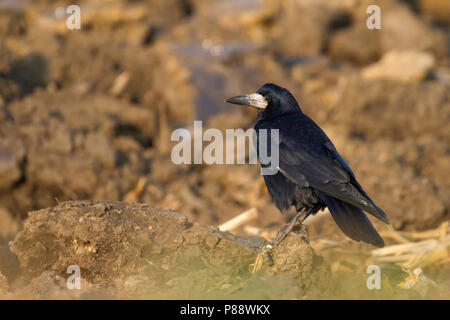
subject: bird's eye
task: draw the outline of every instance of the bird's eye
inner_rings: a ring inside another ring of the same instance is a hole
[[[268,95],[267,95],[264,97],[266,101],[270,101],[271,99],[272,98]]]

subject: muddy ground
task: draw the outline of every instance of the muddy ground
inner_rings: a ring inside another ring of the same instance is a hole
[[[15,298],[80,297],[64,289],[66,264],[73,260],[80,264],[89,289],[80,296],[140,297],[157,298],[148,288],[165,287],[163,297],[187,297],[166,284],[177,280],[195,296],[243,297],[294,298],[323,297],[424,297],[411,292],[398,292],[395,286],[407,276],[407,272],[387,263],[385,267],[390,290],[378,293],[352,287],[352,281],[344,281],[356,274],[364,285],[371,247],[351,242],[344,237],[327,213],[314,217],[303,231],[309,245],[298,239],[299,250],[311,250],[307,263],[317,278],[330,277],[329,287],[296,281],[302,270],[254,276],[247,269],[256,248],[248,245],[236,254],[246,262],[212,273],[215,260],[208,261],[209,250],[197,245],[180,245],[174,252],[187,260],[205,256],[212,268],[193,264],[188,276],[174,266],[177,276],[159,279],[155,270],[144,262],[150,234],[130,231],[151,224],[155,208],[168,208],[187,217],[173,222],[174,233],[212,234],[232,240],[273,236],[290,217],[281,215],[271,202],[256,165],[174,165],[170,156],[172,130],[182,127],[192,129],[194,120],[203,120],[204,127],[227,129],[251,127],[257,113],[223,103],[226,97],[255,90],[267,81],[287,87],[297,98],[303,110],[325,130],[369,194],[387,214],[395,231],[420,231],[436,228],[450,218],[450,111],[449,6],[447,1],[380,1],[382,29],[367,30],[366,9],[371,1],[218,0],[78,1],[82,11],[82,30],[67,30],[61,9],[73,1],[0,1],[0,291]],[[426,297],[449,298],[449,261],[423,271],[440,285]],[[111,206],[127,213],[116,220],[108,215],[97,217],[101,208],[63,201],[87,199],[145,203],[151,207],[112,202]],[[254,206],[258,210],[258,218],[226,235],[205,226],[218,226]],[[321,250],[324,240],[334,242],[333,249]],[[193,283],[204,278],[203,289],[195,290]],[[264,295],[264,289],[276,283],[278,289]],[[86,243],[104,250],[86,252]],[[360,258],[346,258],[349,251],[361,253]],[[210,282],[225,284],[227,291],[211,286]],[[392,230],[374,221],[377,228],[387,233]],[[129,234],[131,243],[125,245],[121,236]],[[323,258],[323,267],[310,267]],[[398,243],[392,238],[386,238],[387,245]],[[99,230],[112,230],[109,238]],[[139,272],[130,267],[135,264],[143,268]]]
[[[177,298],[207,298],[211,295],[225,297],[273,297],[274,293],[288,297],[302,296],[321,277],[314,277],[320,272],[326,276],[327,270],[323,260],[316,256],[303,232],[293,233],[271,256],[275,262],[259,270],[255,276],[250,271],[262,244],[261,239],[256,237],[238,238],[229,233],[220,232],[218,228],[202,226],[188,221],[186,217],[170,210],[155,209],[143,204],[129,204],[122,202],[88,201],[71,201],[48,209],[32,212],[24,228],[17,236],[10,249],[16,254],[26,273],[25,277],[32,277],[36,285],[43,277],[47,283],[45,288],[31,284],[27,286],[41,298],[77,297],[86,298],[108,294],[114,297]],[[83,291],[68,291],[66,287],[66,270],[68,265],[78,265],[81,270]],[[290,280],[290,287],[281,286],[264,288],[271,283],[276,284],[279,278],[284,285]],[[253,292],[250,287],[258,288]]]

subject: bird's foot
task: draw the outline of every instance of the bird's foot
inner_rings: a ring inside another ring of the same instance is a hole
[[[278,232],[277,236],[274,241],[274,247],[278,246],[287,236],[297,225],[302,225],[302,224],[308,216],[312,213],[312,209],[308,209],[304,211],[299,210],[296,214],[286,226]]]
[[[274,249],[273,242],[269,241],[267,241],[260,249],[258,253],[254,263],[250,265],[251,270],[249,271],[253,274],[260,270],[265,263],[271,265],[273,265],[273,261],[270,252]]]
[[[312,213],[312,209],[308,209],[304,211],[298,211],[294,218],[282,229],[278,233],[276,237],[273,241],[267,241],[264,245],[259,251],[255,260],[254,264],[251,265],[251,273],[256,273],[262,267],[265,262],[269,264],[269,265],[273,265],[273,261],[272,257],[270,253],[281,243],[294,228],[297,225],[301,225],[308,216]]]

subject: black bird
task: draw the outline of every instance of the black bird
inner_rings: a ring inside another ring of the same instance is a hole
[[[389,221],[384,213],[370,198],[357,181],[353,172],[325,133],[313,120],[303,113],[293,95],[286,89],[273,84],[265,84],[256,93],[237,96],[227,99],[228,103],[251,106],[256,107],[259,111],[254,128],[257,134],[260,129],[279,129],[279,163],[276,175],[264,175],[265,182],[272,199],[281,212],[288,210],[291,206],[295,206],[297,213],[281,234],[277,238],[276,244],[280,242],[292,229],[298,221],[304,221],[309,215],[327,207],[338,226],[351,239],[371,244],[377,247],[383,247],[385,243],[363,212],[363,210],[389,225]],[[268,148],[270,144],[270,134],[268,134]],[[257,140],[255,149],[259,152]]]

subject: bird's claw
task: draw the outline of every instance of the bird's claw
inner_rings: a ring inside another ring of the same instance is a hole
[[[273,261],[271,256],[270,253],[273,249],[274,247],[273,242],[267,242],[259,251],[256,258],[254,263],[250,265],[251,269],[250,271],[253,275],[254,274],[260,270],[265,263],[270,264],[268,265],[273,265]]]

